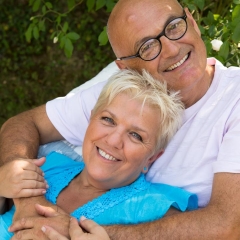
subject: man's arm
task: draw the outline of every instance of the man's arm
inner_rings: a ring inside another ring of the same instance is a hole
[[[229,239],[233,240],[236,239],[240,239],[240,189],[240,174],[222,173],[217,173],[214,177],[212,196],[209,205],[205,208],[195,211],[182,213],[166,217],[160,220],[148,223],[128,226],[112,226],[106,227],[107,232],[112,240],[129,239],[141,240],[158,239],[164,240],[165,239],[176,239],[191,240],[193,239],[198,240],[202,239],[203,240],[209,239],[214,240]]]
[[[0,163],[2,164],[9,161],[20,158],[27,159],[32,159],[36,157],[39,145],[45,143],[58,140],[63,139],[63,138],[53,125],[49,119],[46,113],[46,104],[36,108],[25,112],[11,118],[3,124],[0,133]]]
[[[111,240],[133,239],[136,240],[152,240],[156,239],[167,240],[177,239],[190,240],[204,240],[209,239],[213,240],[240,239],[240,193],[239,189],[240,183],[240,174],[222,173],[215,174],[211,199],[209,205],[205,208],[190,212],[181,213],[165,217],[164,218],[153,222],[133,225],[117,225],[105,227],[109,235]],[[20,231],[21,234],[19,238],[15,237],[12,239],[30,239],[34,236],[37,236],[35,232],[30,229],[36,224],[34,218],[28,218],[23,224],[19,220],[11,230],[14,231],[25,229],[25,231]],[[63,215],[59,212],[55,212],[55,215]],[[35,238],[39,240],[43,238]]]
[[[63,139],[63,138],[50,121],[46,113],[46,106],[44,105],[29,111],[20,114],[8,120],[2,127],[0,133],[0,163],[3,164],[10,161],[20,159],[35,159],[36,157],[39,146],[39,144],[43,144],[49,142]],[[15,198],[14,203],[16,207],[16,211],[14,216],[14,220],[20,219],[24,217],[34,216],[38,215],[35,209],[35,203],[40,203],[46,206],[53,205],[47,202],[44,196],[38,196],[40,197],[20,198]]]

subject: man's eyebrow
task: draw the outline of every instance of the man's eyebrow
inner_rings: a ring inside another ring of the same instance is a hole
[[[159,33],[153,36],[147,36],[141,39],[136,42],[134,47],[134,51],[137,52],[142,44],[148,40],[154,38],[160,34],[160,32],[164,30],[163,29],[167,26],[167,24],[173,20],[174,19],[179,17],[175,14],[173,15],[169,15],[163,26],[163,27],[161,31],[159,31]]]

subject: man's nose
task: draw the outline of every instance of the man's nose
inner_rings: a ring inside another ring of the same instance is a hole
[[[160,54],[162,58],[166,58],[173,57],[177,55],[178,55],[179,51],[179,47],[177,42],[175,41],[170,40],[166,37],[164,36],[163,35],[160,39],[162,46],[161,52]]]
[[[122,149],[123,147],[123,133],[121,131],[113,130],[113,131],[109,133],[106,137],[106,141],[108,144],[108,145],[113,147],[117,149]]]

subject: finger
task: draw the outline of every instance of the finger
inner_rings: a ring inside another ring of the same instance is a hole
[[[16,232],[23,229],[30,229],[34,227],[34,222],[31,217],[27,218],[23,218],[12,223],[13,224],[9,227],[8,231],[9,229],[9,232]]]
[[[46,189],[44,188],[39,188],[37,189],[23,189],[19,192],[18,197],[32,197],[44,195],[46,193]]]
[[[80,226],[84,228],[87,232],[94,234],[105,234],[105,232],[104,228],[103,228],[95,222],[89,219],[84,218],[86,217],[81,217],[80,222]]]
[[[77,219],[73,218],[71,218],[70,223],[69,232],[71,239],[75,239],[75,238],[79,237],[84,234],[83,230],[82,229],[79,225]]]
[[[39,204],[35,204],[35,208],[38,214],[39,214],[46,217],[52,217],[57,216],[60,214],[57,212],[57,208],[56,211],[54,208],[50,207],[43,206]]]
[[[22,177],[23,180],[35,180],[40,182],[44,182],[45,180],[42,174],[38,174],[40,173],[27,169],[29,170],[25,169],[24,169],[25,171],[23,176]]]
[[[28,229],[20,231],[19,231],[14,235],[15,236],[10,239],[13,240],[34,240],[32,239],[37,240],[50,240],[47,237],[41,230],[37,231],[33,229]]]
[[[47,237],[51,240],[68,240],[68,239],[60,234],[55,230],[52,228],[48,226],[43,226],[41,229]]]
[[[41,157],[41,158],[34,160],[33,161],[35,165],[39,167],[43,165],[45,163],[46,159],[45,157]]]
[[[45,160],[45,158],[39,158],[41,159],[25,160],[25,162],[23,162],[23,167],[22,165],[23,170],[27,170],[35,172],[42,176],[44,175],[43,171],[39,168],[44,164]]]

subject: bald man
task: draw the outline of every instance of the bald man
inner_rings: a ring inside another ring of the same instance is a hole
[[[81,145],[92,109],[101,90],[110,75],[118,69],[131,68],[141,72],[144,68],[160,81],[166,81],[169,89],[179,91],[186,109],[183,118],[183,124],[160,159],[153,164],[147,176],[148,181],[161,182],[181,187],[198,195],[199,201],[199,210],[170,216],[157,221],[145,224],[130,226],[111,226],[105,228],[111,239],[205,239],[240,239],[240,152],[239,148],[240,140],[240,69],[235,67],[227,68],[213,58],[207,59],[205,46],[201,38],[199,29],[188,9],[183,9],[176,0],[119,0],[111,14],[108,23],[108,33],[110,42],[117,59],[92,80],[78,89],[75,93],[67,95],[67,97],[53,100],[42,106],[19,115],[7,121],[1,131],[0,153],[2,162],[20,158],[35,159],[39,144],[65,139],[76,145]],[[44,218],[38,215],[33,203],[37,201],[47,206],[51,206],[42,196],[32,198],[14,200],[17,207],[15,219],[18,220],[25,216],[25,221],[16,221],[11,230],[25,229],[19,232],[19,239],[45,239],[41,230],[42,225],[48,225],[56,229],[64,235],[68,236],[69,217],[58,209],[54,218]],[[24,211],[28,205],[28,212]]]

